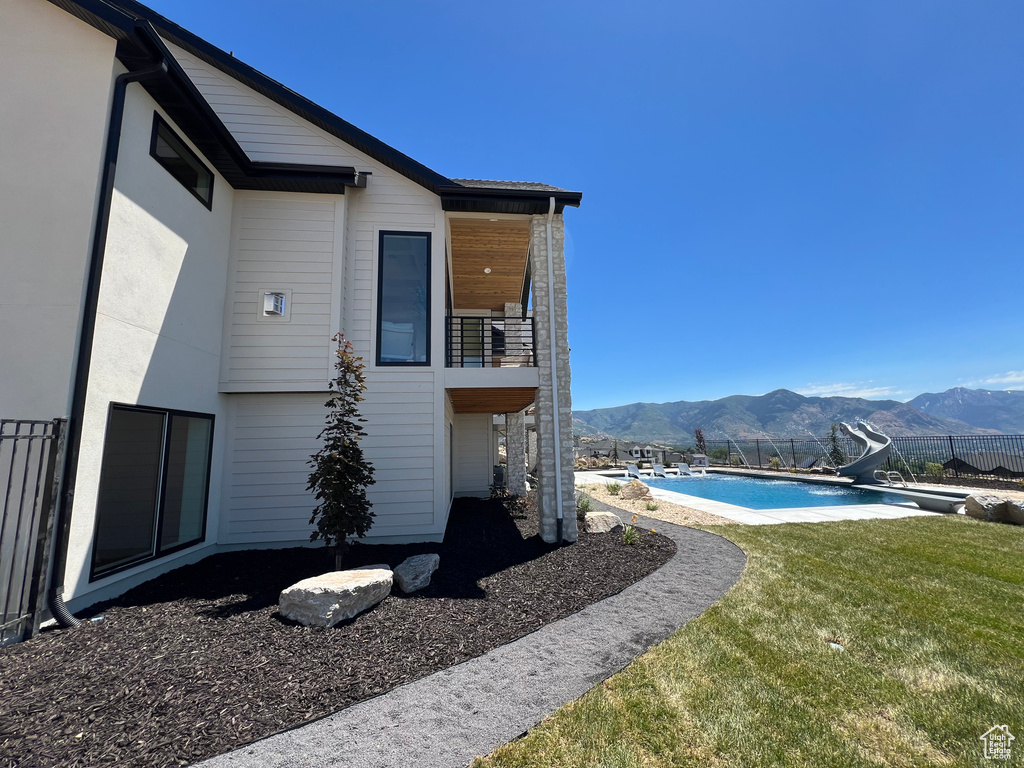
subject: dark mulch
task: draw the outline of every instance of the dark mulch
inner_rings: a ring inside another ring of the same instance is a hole
[[[263,550],[218,554],[158,578],[89,613],[104,619],[77,629],[46,632],[36,639],[0,650],[0,766],[100,765],[169,766],[189,764],[316,718],[486,652],[623,589],[669,560],[676,546],[667,538],[647,532],[639,545],[626,546],[619,535],[585,535],[573,546],[553,547],[539,540],[535,513],[528,512],[515,519],[494,501],[456,500],[444,544],[351,547],[345,567],[385,562],[393,567],[412,554],[439,552],[442,562],[429,587],[411,597],[394,593],[373,609],[334,629],[306,628],[282,620],[276,612],[279,591],[298,580],[333,569],[333,558],[318,549]]]

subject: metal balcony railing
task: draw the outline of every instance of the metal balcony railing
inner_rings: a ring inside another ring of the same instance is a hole
[[[446,323],[446,367],[459,368],[523,367],[536,366],[533,317],[469,316],[449,316]]]

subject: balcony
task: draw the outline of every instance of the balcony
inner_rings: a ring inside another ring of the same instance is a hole
[[[451,316],[446,318],[446,368],[531,368],[536,366],[533,318],[492,316]]]
[[[481,315],[479,316],[448,316],[446,324],[446,358],[445,385],[456,413],[507,413],[522,410],[533,402],[539,381],[534,342],[534,325],[532,317]]]

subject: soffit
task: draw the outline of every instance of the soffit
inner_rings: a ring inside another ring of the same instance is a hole
[[[479,309],[504,310],[504,302],[518,302],[521,298],[530,240],[530,225],[528,220],[511,220],[494,222],[484,219],[466,219],[452,218],[450,222],[452,257],[452,285],[454,308],[459,309]],[[492,271],[488,274],[483,271],[488,268]]]
[[[455,414],[477,414],[514,413],[522,410],[534,402],[536,394],[536,388],[479,388],[447,389]]]

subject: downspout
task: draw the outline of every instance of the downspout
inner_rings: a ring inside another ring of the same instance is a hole
[[[552,195],[549,199],[549,208],[546,225],[546,237],[548,284],[550,363],[552,383],[552,394],[554,415],[555,471],[556,493],[557,539],[559,544],[563,544],[563,514],[560,435],[559,421],[560,419],[558,393],[556,354],[556,323],[554,273],[552,250],[552,225],[555,208],[555,199]]]
[[[64,627],[77,627],[81,622],[72,615],[65,604],[63,597],[70,527],[82,438],[82,423],[85,407],[95,331],[101,277],[106,244],[127,87],[129,83],[168,73],[165,61],[152,67],[119,75],[115,80],[94,231],[87,273],[70,411],[67,428],[67,449],[63,469],[63,488],[55,522],[58,534],[48,595],[48,605],[52,616]]]

